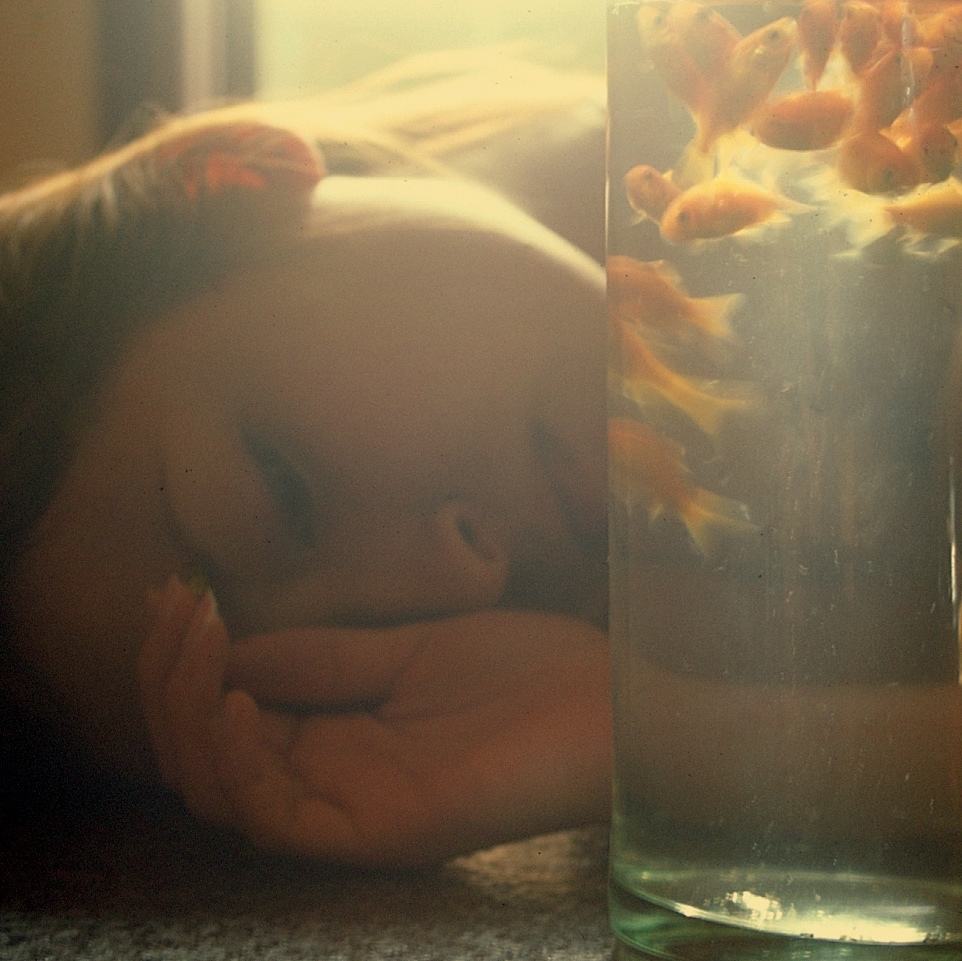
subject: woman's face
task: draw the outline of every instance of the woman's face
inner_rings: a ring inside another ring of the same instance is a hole
[[[490,232],[425,229],[411,223],[312,240],[283,262],[245,271],[150,326],[130,343],[100,401],[99,412],[24,558],[15,585],[14,610],[25,649],[102,744],[126,740],[139,748],[134,663],[150,617],[147,595],[173,572],[206,576],[234,638],[295,626],[386,625],[502,604],[561,610],[589,618],[598,611],[605,587],[604,272],[565,248]]]

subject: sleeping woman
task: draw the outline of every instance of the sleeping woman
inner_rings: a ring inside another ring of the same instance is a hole
[[[57,747],[87,769],[172,790],[199,817],[233,828],[263,847],[344,863],[424,864],[496,842],[608,817],[610,768],[606,607],[603,201],[604,114],[598,78],[437,58],[379,76],[310,104],[230,106],[167,121],[86,165],[0,196],[0,522],[4,714],[19,719],[10,756]]]

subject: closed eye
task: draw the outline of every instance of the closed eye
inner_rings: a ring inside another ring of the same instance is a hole
[[[300,474],[281,451],[253,432],[244,429],[242,433],[242,440],[260,472],[284,526],[299,546],[306,548],[316,547],[317,542],[318,524],[314,502],[310,489]]]

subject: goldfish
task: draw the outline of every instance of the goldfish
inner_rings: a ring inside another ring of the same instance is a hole
[[[909,108],[892,123],[892,130],[895,135],[911,135],[915,129],[925,125],[935,125],[944,126],[962,118],[962,70],[953,70],[940,73],[932,77],[930,81],[916,97]]]
[[[951,5],[937,4],[938,12],[930,14],[922,19],[918,25],[917,34],[917,42],[933,47],[939,47],[951,42],[962,42],[962,4],[956,3]]]
[[[798,41],[800,49],[803,76],[810,89],[815,90],[823,75],[834,46],[838,27],[838,20],[835,0],[805,0],[798,17]]]
[[[652,65],[666,86],[688,109],[697,120],[703,113],[709,92],[708,83],[692,57],[684,47],[678,34],[677,26],[665,7],[659,3],[644,3],[637,9],[636,20],[640,38]]]
[[[673,183],[670,174],[664,175],[649,165],[638,165],[629,170],[624,179],[628,202],[632,208],[642,219],[646,216],[659,222],[667,206],[681,193],[681,189]]]
[[[934,66],[937,72],[954,70],[962,64],[962,4],[953,4],[925,18],[918,24],[917,35],[917,42],[930,48],[934,55]]]
[[[909,241],[919,240],[926,236],[954,239],[962,239],[962,184],[954,176],[943,183],[933,187],[929,187],[899,201],[886,204],[883,209],[894,224],[906,228]]]
[[[608,425],[609,469],[612,490],[631,508],[640,503],[646,505],[650,523],[662,516],[671,516],[682,522],[701,553],[706,556],[714,552],[719,532],[724,531],[734,535],[750,533],[755,529],[748,519],[745,507],[737,502],[701,488],[692,483],[683,460],[683,448],[648,425],[626,418],[612,418]]]
[[[838,40],[841,53],[854,74],[858,75],[871,57],[883,36],[883,25],[880,11],[873,5],[862,0],[848,0],[843,6],[842,16],[838,30]]]
[[[840,147],[837,162],[838,173],[847,184],[862,192],[872,194],[882,194],[903,192],[917,185],[920,174],[915,163],[890,139],[880,132],[869,130],[857,134],[844,141]]]
[[[691,379],[674,371],[660,360],[638,331],[633,329],[614,311],[610,311],[609,316],[613,342],[618,345],[621,367],[618,391],[642,407],[648,406],[654,402],[663,402],[683,412],[706,434],[713,435],[718,433],[725,418],[735,412],[747,409],[750,403],[747,397],[719,397],[699,388]]]
[[[913,46],[917,43],[918,31],[918,22],[910,5],[904,0],[883,0],[880,11],[883,33],[896,48]]]
[[[705,154],[719,137],[734,130],[749,119],[766,99],[789,63],[795,45],[796,31],[795,21],[787,16],[743,37],[733,49],[728,69],[718,82],[712,86],[697,139],[698,149]]]
[[[804,151],[825,149],[837,141],[853,113],[854,105],[852,100],[844,91],[832,89],[819,91],[805,91],[788,95],[777,101],[766,105],[753,118],[751,132],[761,142],[773,148]]]
[[[856,124],[862,129],[880,130],[891,125],[910,103],[925,84],[933,63],[933,54],[927,47],[914,47],[906,49],[892,49],[865,68],[860,77]]]
[[[920,183],[937,183],[945,180],[956,166],[958,161],[958,142],[956,136],[946,127],[935,124],[928,124],[920,129],[915,136],[899,144],[900,148],[915,164],[919,174],[918,178]]]
[[[809,208],[748,182],[725,176],[721,176],[690,188],[674,199],[663,214],[660,225],[662,239],[678,243],[689,243],[732,236],[767,224],[788,222],[784,211],[800,212]]]
[[[723,16],[711,7],[694,0],[678,0],[672,8],[671,14],[677,28],[679,39],[704,78],[710,82],[721,76],[731,61],[732,54],[741,37],[739,31]]]
[[[702,298],[691,298],[684,293],[677,273],[664,261],[644,262],[624,255],[616,255],[608,257],[607,268],[609,296],[615,304],[619,315],[647,328],[687,336],[693,332],[712,337],[729,339],[732,335],[728,319],[729,313],[743,300],[739,294]]]

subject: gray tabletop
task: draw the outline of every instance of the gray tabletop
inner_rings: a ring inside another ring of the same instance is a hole
[[[234,838],[203,829],[178,811],[102,804],[67,814],[43,814],[4,825],[0,893],[0,958],[6,959],[149,959],[153,961],[251,959],[278,961],[298,959],[516,959],[610,961],[613,946],[606,915],[607,830],[601,827],[549,835],[460,858],[434,871],[410,873],[336,870],[309,863],[265,857]]]

